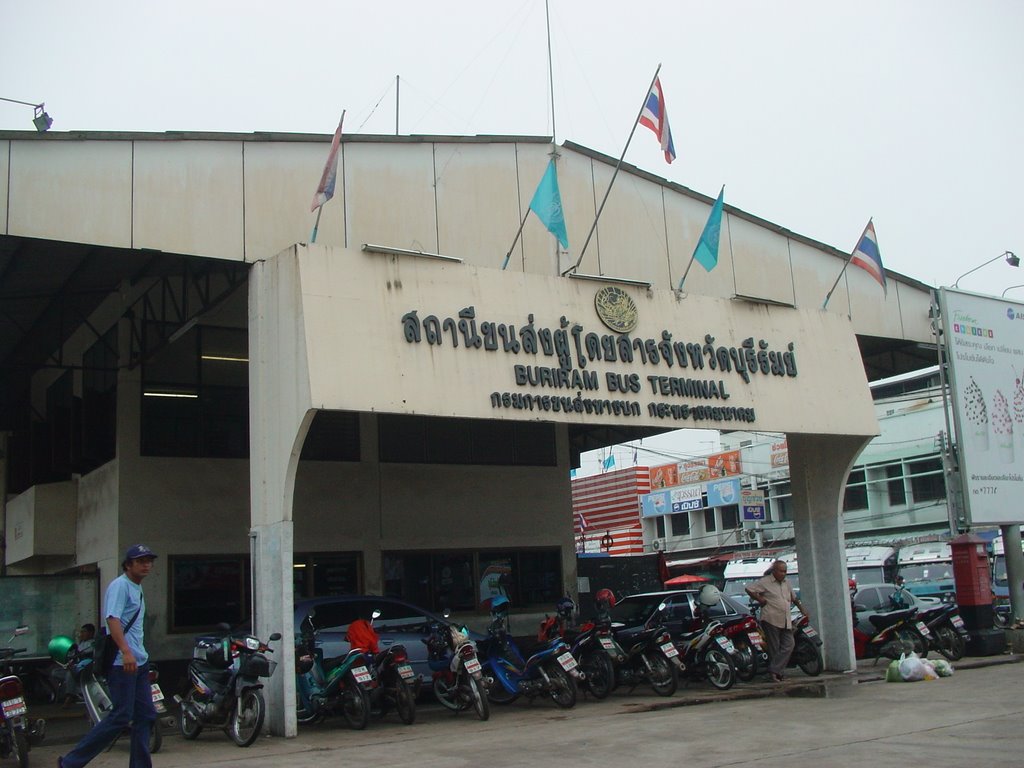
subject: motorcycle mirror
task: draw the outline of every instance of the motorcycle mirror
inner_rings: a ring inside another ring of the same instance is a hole
[[[855,603],[854,606],[854,610],[858,612],[862,612],[867,610],[867,608],[864,604]]]
[[[14,631],[14,636],[18,636],[26,634],[30,632],[30,627],[22,625],[15,628]]]
[[[270,635],[269,640],[273,642],[273,641],[277,641],[281,639],[282,637],[281,633],[275,632]]]
[[[450,609],[446,608],[442,611],[442,616],[446,619],[448,619],[451,614],[451,613]]]
[[[374,609],[371,614],[371,621],[376,619],[380,616],[382,612],[378,609]]]

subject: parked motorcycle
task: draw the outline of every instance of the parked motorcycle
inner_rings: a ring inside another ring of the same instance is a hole
[[[863,607],[855,604],[853,635],[856,659],[878,658],[897,659],[904,653],[914,652],[923,657],[927,652],[930,631],[925,624],[917,619],[915,609],[899,610],[867,615],[866,620],[857,615],[863,612]]]
[[[565,597],[556,606],[556,614],[542,621],[538,636],[538,642],[548,642],[557,636],[565,641],[582,672],[582,689],[600,700],[606,698],[615,687],[615,661],[625,659],[625,653],[614,639],[607,602],[602,612],[599,604],[598,617],[578,627],[572,626],[576,608],[571,598]]]
[[[798,667],[806,674],[810,676],[819,676],[823,669],[823,661],[821,653],[822,641],[818,633],[811,625],[807,616],[801,614],[793,619],[794,646],[787,667]]]
[[[258,638],[248,634],[232,634],[228,625],[222,623],[223,636],[196,637],[188,670],[188,678],[191,688],[184,697],[174,696],[181,708],[180,727],[183,738],[196,739],[205,727],[222,728],[239,747],[250,746],[260,734],[267,713],[260,678],[270,678],[277,664],[266,656],[273,650]],[[269,641],[279,640],[282,635],[273,632]]]
[[[732,642],[726,634],[725,627],[719,620],[710,620],[698,630],[681,634],[677,640],[688,680],[695,681],[707,680],[715,689],[726,690],[736,684],[736,669],[735,658],[737,651]]]
[[[51,639],[48,648],[49,655],[75,682],[82,698],[88,716],[93,726],[106,718],[114,708],[105,679],[97,675],[91,651],[80,652],[78,647],[70,637],[59,635]],[[151,663],[148,674],[152,699],[157,716],[150,730],[150,739],[149,750],[152,755],[159,752],[162,746],[162,736],[161,721],[168,718],[164,695],[158,682],[159,674],[155,666]],[[130,724],[123,733],[130,734]]]
[[[431,633],[423,640],[428,650],[428,664],[432,672],[432,689],[437,700],[446,708],[456,712],[463,711],[472,707],[481,721],[487,721],[490,713],[487,689],[495,681],[483,674],[483,668],[479,660],[476,647],[464,629],[455,625],[432,622],[429,628]],[[449,613],[446,609],[443,616],[448,619]]]
[[[928,609],[920,610],[916,618],[924,623],[930,631],[929,644],[929,649],[937,651],[951,661],[957,661],[963,657],[969,636],[956,604],[947,603]]]
[[[368,688],[373,681],[372,674],[367,666],[366,655],[358,648],[351,648],[342,656],[324,659],[322,648],[317,643],[317,634],[312,615],[306,615],[300,626],[301,638],[296,650],[296,705],[297,719],[300,724],[316,722],[340,711],[347,724],[355,730],[362,730],[368,725],[371,706]]]
[[[20,768],[27,768],[29,763],[29,754],[32,744],[40,742],[45,735],[45,720],[30,721],[22,681],[16,674],[3,674],[0,678],[0,758],[14,757]],[[16,654],[26,652],[26,648],[0,648],[0,664],[9,668],[9,662]],[[20,625],[14,631],[11,640],[28,632],[30,628]]]
[[[382,716],[394,708],[404,724],[413,724],[416,714],[414,683],[415,674],[408,660],[407,651],[403,645],[395,644],[381,652],[379,648],[379,638],[370,621],[359,619],[350,624],[346,637],[351,647],[361,651],[365,654],[367,667],[373,678],[368,688],[371,711]],[[380,617],[380,611],[374,610],[372,618]]]
[[[612,627],[615,641],[621,650],[622,656],[615,664],[615,685],[629,685],[631,690],[641,683],[648,683],[656,693],[666,697],[674,694],[678,688],[679,676],[686,666],[670,634],[661,623],[661,618],[667,606],[662,602],[654,615],[638,630]]]
[[[735,652],[732,656],[736,677],[739,681],[746,682],[752,681],[759,671],[767,668],[768,659],[767,644],[762,630],[756,618],[752,615],[739,615],[734,617],[717,619],[722,625],[726,637],[732,642]]]
[[[485,665],[496,681],[488,690],[490,700],[499,704],[510,703],[523,694],[531,699],[541,695],[548,696],[561,708],[572,708],[577,700],[577,681],[582,676],[578,665],[564,641],[557,637],[543,644],[526,659],[512,639],[508,629],[509,600],[503,596],[492,598],[491,611],[492,620],[488,630],[488,638],[480,643]]]
[[[48,705],[57,701],[57,686],[48,669],[37,661],[17,658],[15,653],[23,653],[28,649],[19,649],[8,654],[0,655],[0,675],[17,675],[21,681],[23,688],[23,696],[29,704]],[[18,626],[7,641],[10,645],[18,637],[32,631],[26,626]]]

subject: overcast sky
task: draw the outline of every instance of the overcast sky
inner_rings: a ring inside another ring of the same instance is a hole
[[[1024,268],[1011,269],[998,255],[1008,250],[1024,255],[1024,3],[1019,0],[863,0],[855,3],[550,0],[556,139],[573,141],[614,157],[620,154],[658,63],[678,159],[667,166],[652,133],[640,127],[626,156],[627,162],[713,197],[725,183],[727,203],[844,251],[851,250],[869,217],[873,216],[885,267],[933,285],[950,285],[963,273],[993,257],[996,261],[963,279],[960,288],[995,295],[1024,281]],[[45,104],[57,131],[270,131],[330,134],[344,108],[348,133],[395,133],[395,77],[400,76],[400,133],[551,135],[544,0],[398,2],[178,0],[174,3],[61,0],[0,0],[0,96]],[[0,102],[0,129],[31,129],[32,108]],[[1024,287],[1006,294],[1024,302]]]

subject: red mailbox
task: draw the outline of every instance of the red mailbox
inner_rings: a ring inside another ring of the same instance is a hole
[[[994,613],[992,605],[992,591],[988,557],[985,540],[973,534],[965,534],[955,538],[950,541],[956,590],[956,596],[960,611],[967,628],[971,633],[973,643],[978,632],[992,632]],[[995,637],[992,642],[997,646],[1001,643],[1005,647],[1005,642]],[[979,650],[975,655],[983,655],[988,652]]]

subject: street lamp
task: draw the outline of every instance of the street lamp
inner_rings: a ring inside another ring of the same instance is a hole
[[[37,131],[41,132],[45,132],[51,127],[53,120],[46,112],[44,103],[37,104],[3,97],[0,97],[0,101],[2,101],[29,106],[33,107],[34,111],[33,123]]]
[[[984,262],[961,275],[957,279],[953,285],[954,288],[958,287],[959,281],[964,277],[997,260],[1004,257],[1008,265],[1019,268],[1020,260],[1012,251],[1005,251],[1005,252],[991,259]]]
[[[601,541],[601,546],[604,551],[609,552],[614,544],[614,540],[609,531],[605,531],[607,532],[602,536]]]
[[[1005,297],[1006,293],[1012,289],[1024,287],[1024,284],[1018,284],[1016,285],[1010,286],[1005,289],[1004,290],[1001,295],[1001,297]]]

